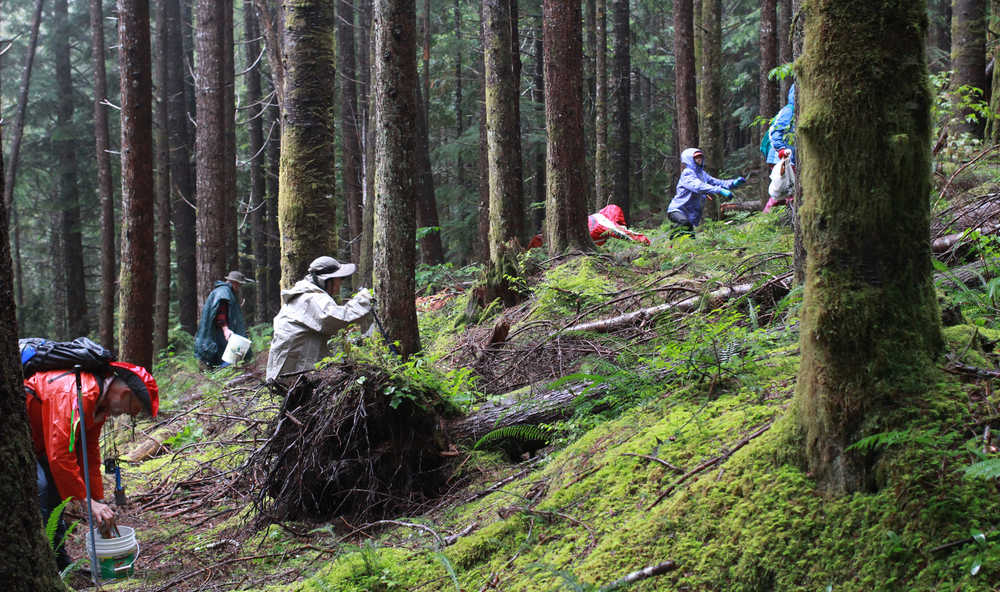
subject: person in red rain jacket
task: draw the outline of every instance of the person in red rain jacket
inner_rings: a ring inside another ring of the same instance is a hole
[[[158,411],[158,385],[146,369],[124,362],[111,362],[107,376],[85,372],[81,372],[82,413],[79,408],[74,370],[55,370],[36,373],[24,381],[27,414],[29,418],[36,461],[36,469],[43,526],[47,523],[49,515],[62,500],[69,497],[81,506],[86,503],[86,489],[83,467],[83,454],[87,455],[90,481],[93,517],[98,524],[113,519],[115,511],[102,501],[104,497],[99,446],[100,432],[108,417],[126,414],[134,416],[143,411],[155,418]],[[57,564],[61,570],[71,563],[64,546],[60,545],[57,551]],[[56,532],[55,544],[61,543],[65,535],[66,526],[61,519]],[[87,450],[81,450],[80,421],[86,430]]]

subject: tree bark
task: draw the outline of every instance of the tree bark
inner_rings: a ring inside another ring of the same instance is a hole
[[[122,191],[123,207],[119,327],[120,343],[119,358],[151,369],[153,360],[153,340],[154,270],[155,260],[153,233],[154,212],[153,187],[152,88],[148,0],[118,0],[121,88],[122,170]]]
[[[241,202],[237,194],[236,159],[235,104],[235,55],[234,32],[234,0],[224,0],[223,13],[223,32],[224,36],[223,49],[223,78],[224,82],[223,113],[225,136],[225,151],[223,155],[225,170],[224,195],[220,198],[226,218],[225,235],[225,271],[241,268],[238,213],[241,209]]]
[[[169,16],[167,2],[162,1],[157,4],[157,18],[156,87],[158,91],[158,102],[156,111],[155,154],[156,163],[155,194],[156,273],[154,334],[153,339],[154,353],[164,351],[168,344],[171,273],[171,181],[169,169],[168,124],[168,102],[169,98],[167,82],[168,46],[168,23]]]
[[[183,26],[180,0],[165,0],[167,11],[167,103],[170,185],[173,204],[171,208],[174,224],[178,310],[179,322],[182,329],[193,335],[197,328],[198,299],[196,253],[196,221],[193,164],[191,160],[191,138],[188,127],[188,109]]]
[[[267,307],[268,314],[274,316],[280,309],[280,234],[278,220],[280,157],[280,135],[281,120],[280,109],[277,103],[272,103],[268,110],[269,118],[270,137],[268,141],[267,152],[268,169],[267,174],[267,196],[266,207],[267,229],[266,234],[267,238],[266,259],[267,272],[265,278],[268,284],[267,292],[268,296]],[[258,277],[258,282],[263,280]]]
[[[702,59],[700,64],[699,91],[700,128],[699,133],[700,148],[704,155],[704,168],[717,176],[723,164],[724,146],[722,135],[721,70],[721,0],[702,0],[702,22],[703,32]],[[705,202],[705,212],[707,217],[717,219],[719,215],[718,199]]]
[[[631,109],[631,96],[630,19],[629,0],[614,0],[614,78],[613,129],[610,152],[615,156],[611,159],[614,164],[610,169],[611,177],[611,192],[613,202],[622,208],[626,221],[631,219],[631,195],[630,191],[631,171],[631,135],[630,131]]]
[[[532,194],[534,202],[531,213],[532,225],[529,232],[542,232],[544,226],[545,212],[544,205],[546,198],[546,142],[540,141],[533,146],[534,177]],[[537,27],[535,31],[534,47],[535,69],[533,78],[531,95],[538,121],[544,121],[545,111],[544,80],[544,69],[543,20],[542,14],[539,12]]]
[[[288,288],[304,275],[310,262],[317,257],[334,253],[336,245],[335,202],[335,176],[334,97],[331,91],[335,83],[335,59],[333,43],[334,21],[334,0],[287,1],[283,4],[285,23],[284,36],[285,82],[279,189],[279,224],[281,239],[281,285]]]
[[[359,18],[362,33],[359,39],[359,79],[361,83],[359,90],[359,107],[361,111],[361,121],[365,127],[360,135],[363,140],[363,187],[362,244],[359,268],[359,287],[371,287],[373,279],[373,247],[375,198],[374,189],[375,148],[374,123],[374,116],[370,109],[371,69],[373,47],[371,43],[372,7],[371,0],[360,0],[359,9]]]
[[[792,0],[778,0],[778,6],[779,10],[777,28],[777,37],[779,52],[779,56],[778,60],[779,64],[790,64],[793,60],[793,56],[791,40],[792,15]],[[778,100],[779,104],[783,97],[787,97],[788,91],[793,81],[792,76],[787,76],[780,81]]]
[[[777,83],[768,78],[768,73],[778,65],[778,46],[776,0],[764,0],[761,4],[761,13],[759,37],[760,67],[759,88],[760,114],[761,118],[769,120],[780,109]],[[767,133],[767,127],[762,127],[762,134]]]
[[[77,179],[76,139],[73,132],[73,87],[70,60],[70,31],[68,21],[68,6],[66,0],[55,0],[53,4],[53,19],[52,40],[58,98],[56,132],[53,136],[53,149],[59,160],[59,199],[57,208],[60,213],[61,237],[64,245],[63,254],[60,264],[64,266],[65,285],[67,294],[65,312],[69,334],[73,336],[83,336],[89,334],[85,284],[80,206]]]
[[[234,205],[225,201],[229,191],[226,185],[228,181],[226,105],[226,53],[225,12],[232,9],[231,0],[196,0],[196,94],[197,116],[196,141],[197,175],[197,246],[196,250],[198,298],[199,308],[215,282],[226,276],[229,260],[227,250],[230,217],[225,210]]]
[[[264,165],[267,159],[263,125],[266,109],[261,85],[260,64],[261,52],[260,33],[255,10],[251,0],[244,0],[243,10],[247,65],[245,75],[249,125],[248,136],[249,143],[250,193],[247,206],[249,210],[251,249],[253,256],[253,274],[257,283],[253,285],[254,305],[254,323],[270,322],[271,317],[267,312],[268,307],[270,282],[268,281],[266,212],[267,191]]]
[[[463,59],[462,46],[463,42],[462,25],[461,0],[454,0],[453,8],[454,32],[456,40],[455,59],[455,98],[454,102],[456,141],[460,143],[465,127],[463,104]],[[464,165],[461,150],[456,155],[455,183],[460,191],[465,192],[465,180]]]
[[[810,3],[799,80],[804,102],[798,118],[798,147],[810,164],[801,177],[808,200],[800,210],[807,260],[801,330],[801,361],[795,403],[805,435],[807,464],[821,488],[834,493],[869,491],[878,486],[873,456],[844,450],[851,444],[875,432],[904,428],[899,411],[923,395],[933,382],[934,359],[942,346],[938,308],[932,279],[929,242],[930,97],[923,44],[926,20],[923,1],[885,2],[822,0]],[[887,155],[876,162],[835,157],[846,152]],[[840,92],[849,80],[854,93]],[[871,63],[881,64],[877,74],[870,70]]]
[[[6,516],[6,535],[19,543],[0,545],[0,581],[7,582],[6,587],[11,592],[62,592],[65,588],[57,573],[55,561],[41,526],[35,475],[36,468],[28,419],[26,415],[17,343],[18,333],[15,306],[0,306],[0,415],[5,418],[5,437],[0,440],[0,458],[5,459],[0,468],[0,496]],[[7,303],[14,301],[7,206],[6,201],[0,201],[0,300]],[[3,160],[0,156],[0,186],[4,180]]]
[[[351,261],[360,262],[363,209],[363,191],[361,143],[359,132],[359,118],[357,102],[357,92],[355,58],[355,9],[353,0],[338,0],[337,55],[339,67],[338,77],[341,91],[340,109],[342,148],[342,183],[346,215],[350,230]]]
[[[547,152],[546,243],[550,254],[555,255],[570,249],[590,250],[594,247],[588,232],[585,181],[580,172],[586,168],[583,138],[582,107],[582,52],[580,3],[544,0],[544,62],[546,125],[549,143]]]
[[[951,20],[952,13],[951,8],[952,0],[928,0],[928,9],[929,28],[928,33],[928,63],[931,71],[937,73],[950,68],[951,34]]]
[[[610,189],[608,166],[608,88],[607,65],[607,0],[596,0],[596,6],[595,25],[596,29],[595,64],[595,144],[594,167],[595,200],[591,208],[598,209],[609,199]]]
[[[969,99],[976,101],[983,99],[987,83],[985,72],[986,66],[986,0],[953,0],[952,8],[953,12],[951,37],[952,41],[951,53],[952,67],[954,72],[951,83],[954,104],[958,106],[966,93],[961,90],[962,86],[978,89],[981,93],[969,95]],[[985,121],[970,108],[959,108],[950,126],[953,133],[968,133],[976,137],[982,137]],[[974,120],[968,121],[971,116]]]
[[[275,101],[280,109],[284,103],[285,83],[285,68],[282,62],[282,48],[284,44],[282,40],[283,19],[281,15],[281,4],[275,5],[267,0],[253,0],[254,5],[257,9],[257,24],[259,32],[264,38],[264,45],[267,50],[267,65],[271,73],[271,81],[274,86]]]
[[[416,70],[415,10],[413,0],[374,0],[373,78],[375,154],[374,288],[379,297],[377,308],[389,341],[395,342],[405,358],[420,348],[415,305],[415,263],[416,165],[413,155],[417,145],[411,117],[420,106],[416,104],[418,78]]]
[[[674,39],[676,102],[678,146],[681,150],[698,146],[697,89],[696,83],[692,0],[673,0],[675,34]],[[674,161],[673,167],[676,167],[680,157]]]
[[[478,193],[477,260],[487,264],[490,260],[490,241],[489,237],[490,215],[489,146],[487,130],[486,87],[486,68],[485,64],[486,56],[483,51],[482,67],[480,79],[479,141],[478,180]],[[481,47],[485,47],[485,2],[480,4],[480,15],[479,38]]]
[[[114,194],[110,156],[110,147],[107,109],[105,105],[107,98],[106,56],[102,0],[90,0],[90,17],[94,62],[94,77],[95,81],[93,110],[97,168],[101,210],[101,288],[99,320],[99,341],[106,347],[114,349],[114,311],[117,271],[115,251],[115,229]]]

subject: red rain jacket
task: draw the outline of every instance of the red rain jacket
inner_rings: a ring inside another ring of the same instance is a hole
[[[649,245],[651,241],[643,235],[629,230],[625,225],[625,219],[622,209],[614,204],[609,204],[598,212],[588,216],[588,227],[591,237],[597,245],[603,245],[607,238],[612,237],[627,239]]]
[[[61,498],[72,497],[79,499],[86,499],[82,452],[79,424],[81,415],[78,410],[75,374],[72,370],[54,370],[34,374],[24,382],[27,411],[30,423],[35,454],[40,458],[46,458]],[[83,407],[92,498],[98,500],[104,497],[99,446],[99,438],[104,421],[95,424],[94,417],[98,399],[101,393],[101,379],[84,371],[81,376]]]

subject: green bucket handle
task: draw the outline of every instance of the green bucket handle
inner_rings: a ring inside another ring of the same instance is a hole
[[[132,569],[141,552],[141,548],[139,543],[137,539],[136,544],[136,551],[130,564],[115,568],[113,570],[115,573],[127,570]]]

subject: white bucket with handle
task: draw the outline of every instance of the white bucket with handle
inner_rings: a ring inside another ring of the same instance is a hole
[[[134,528],[118,525],[117,529],[120,536],[111,538],[105,538],[100,533],[95,531],[95,537],[94,546],[102,580],[116,579],[131,576],[134,572],[134,564],[139,555],[140,549]],[[91,546],[90,535],[85,537],[88,554]]]
[[[232,332],[228,341],[227,346],[221,357],[222,361],[226,362],[230,364],[234,364],[242,360],[250,348],[251,340]]]

